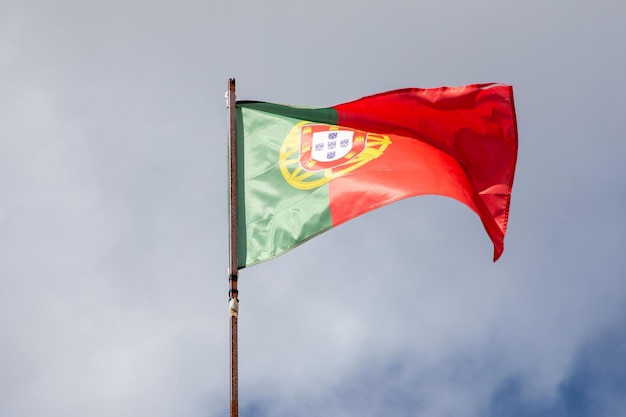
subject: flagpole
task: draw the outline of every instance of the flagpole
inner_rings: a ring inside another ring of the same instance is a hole
[[[231,384],[230,389],[230,417],[238,417],[238,341],[237,337],[238,329],[238,297],[237,282],[238,274],[237,229],[237,175],[236,132],[236,107],[235,78],[229,78],[227,98],[229,134],[229,202],[230,218],[229,241],[230,241],[229,294],[230,336],[231,336],[230,355]]]

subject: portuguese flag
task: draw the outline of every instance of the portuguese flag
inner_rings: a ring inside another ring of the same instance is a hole
[[[276,257],[315,236],[359,215],[404,198],[427,194],[448,196],[466,205],[477,213],[494,245],[494,261],[502,255],[517,154],[517,133],[512,87],[501,84],[477,84],[460,87],[446,87],[426,89],[412,88],[381,93],[331,107],[313,108],[247,101],[236,102],[237,196],[238,200],[237,237],[238,266],[242,268]]]

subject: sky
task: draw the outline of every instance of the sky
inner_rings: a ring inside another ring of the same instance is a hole
[[[626,82],[626,2],[615,0],[496,1],[322,0],[313,3],[293,1],[32,1],[2,0],[0,8],[0,416],[213,417],[229,415],[228,243],[225,91],[229,77],[236,77],[238,99],[325,107],[396,88],[500,82],[514,86],[519,135],[519,153],[504,255],[493,264],[492,246],[476,214],[454,200],[431,196],[403,200],[354,219],[275,259],[241,271],[239,330],[239,405],[241,417],[383,416],[442,417],[598,417],[623,415],[626,404],[626,180],[624,125]]]

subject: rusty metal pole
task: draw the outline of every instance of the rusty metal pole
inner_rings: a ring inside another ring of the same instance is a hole
[[[230,354],[231,362],[230,366],[231,374],[230,401],[230,417],[238,417],[238,302],[239,304],[237,287],[238,269],[237,236],[237,175],[236,130],[236,107],[235,78],[229,79],[227,98],[229,134],[229,196],[230,222],[229,239],[230,241],[229,296],[230,333],[231,339]]]

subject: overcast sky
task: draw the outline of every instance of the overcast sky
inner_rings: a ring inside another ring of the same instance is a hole
[[[626,133],[624,125],[626,106],[626,4],[621,0],[490,1],[326,0],[310,3],[287,1],[1,1],[0,8],[0,415],[14,417],[213,417],[228,415],[229,395],[225,90],[229,76],[237,78],[238,98],[325,107],[394,88],[501,82],[514,85],[519,133],[519,154],[504,256],[492,264],[492,245],[475,213],[454,200],[429,196],[404,200],[355,219],[278,258],[240,272],[240,413],[242,417],[386,416],[437,417],[616,417],[626,410]]]

